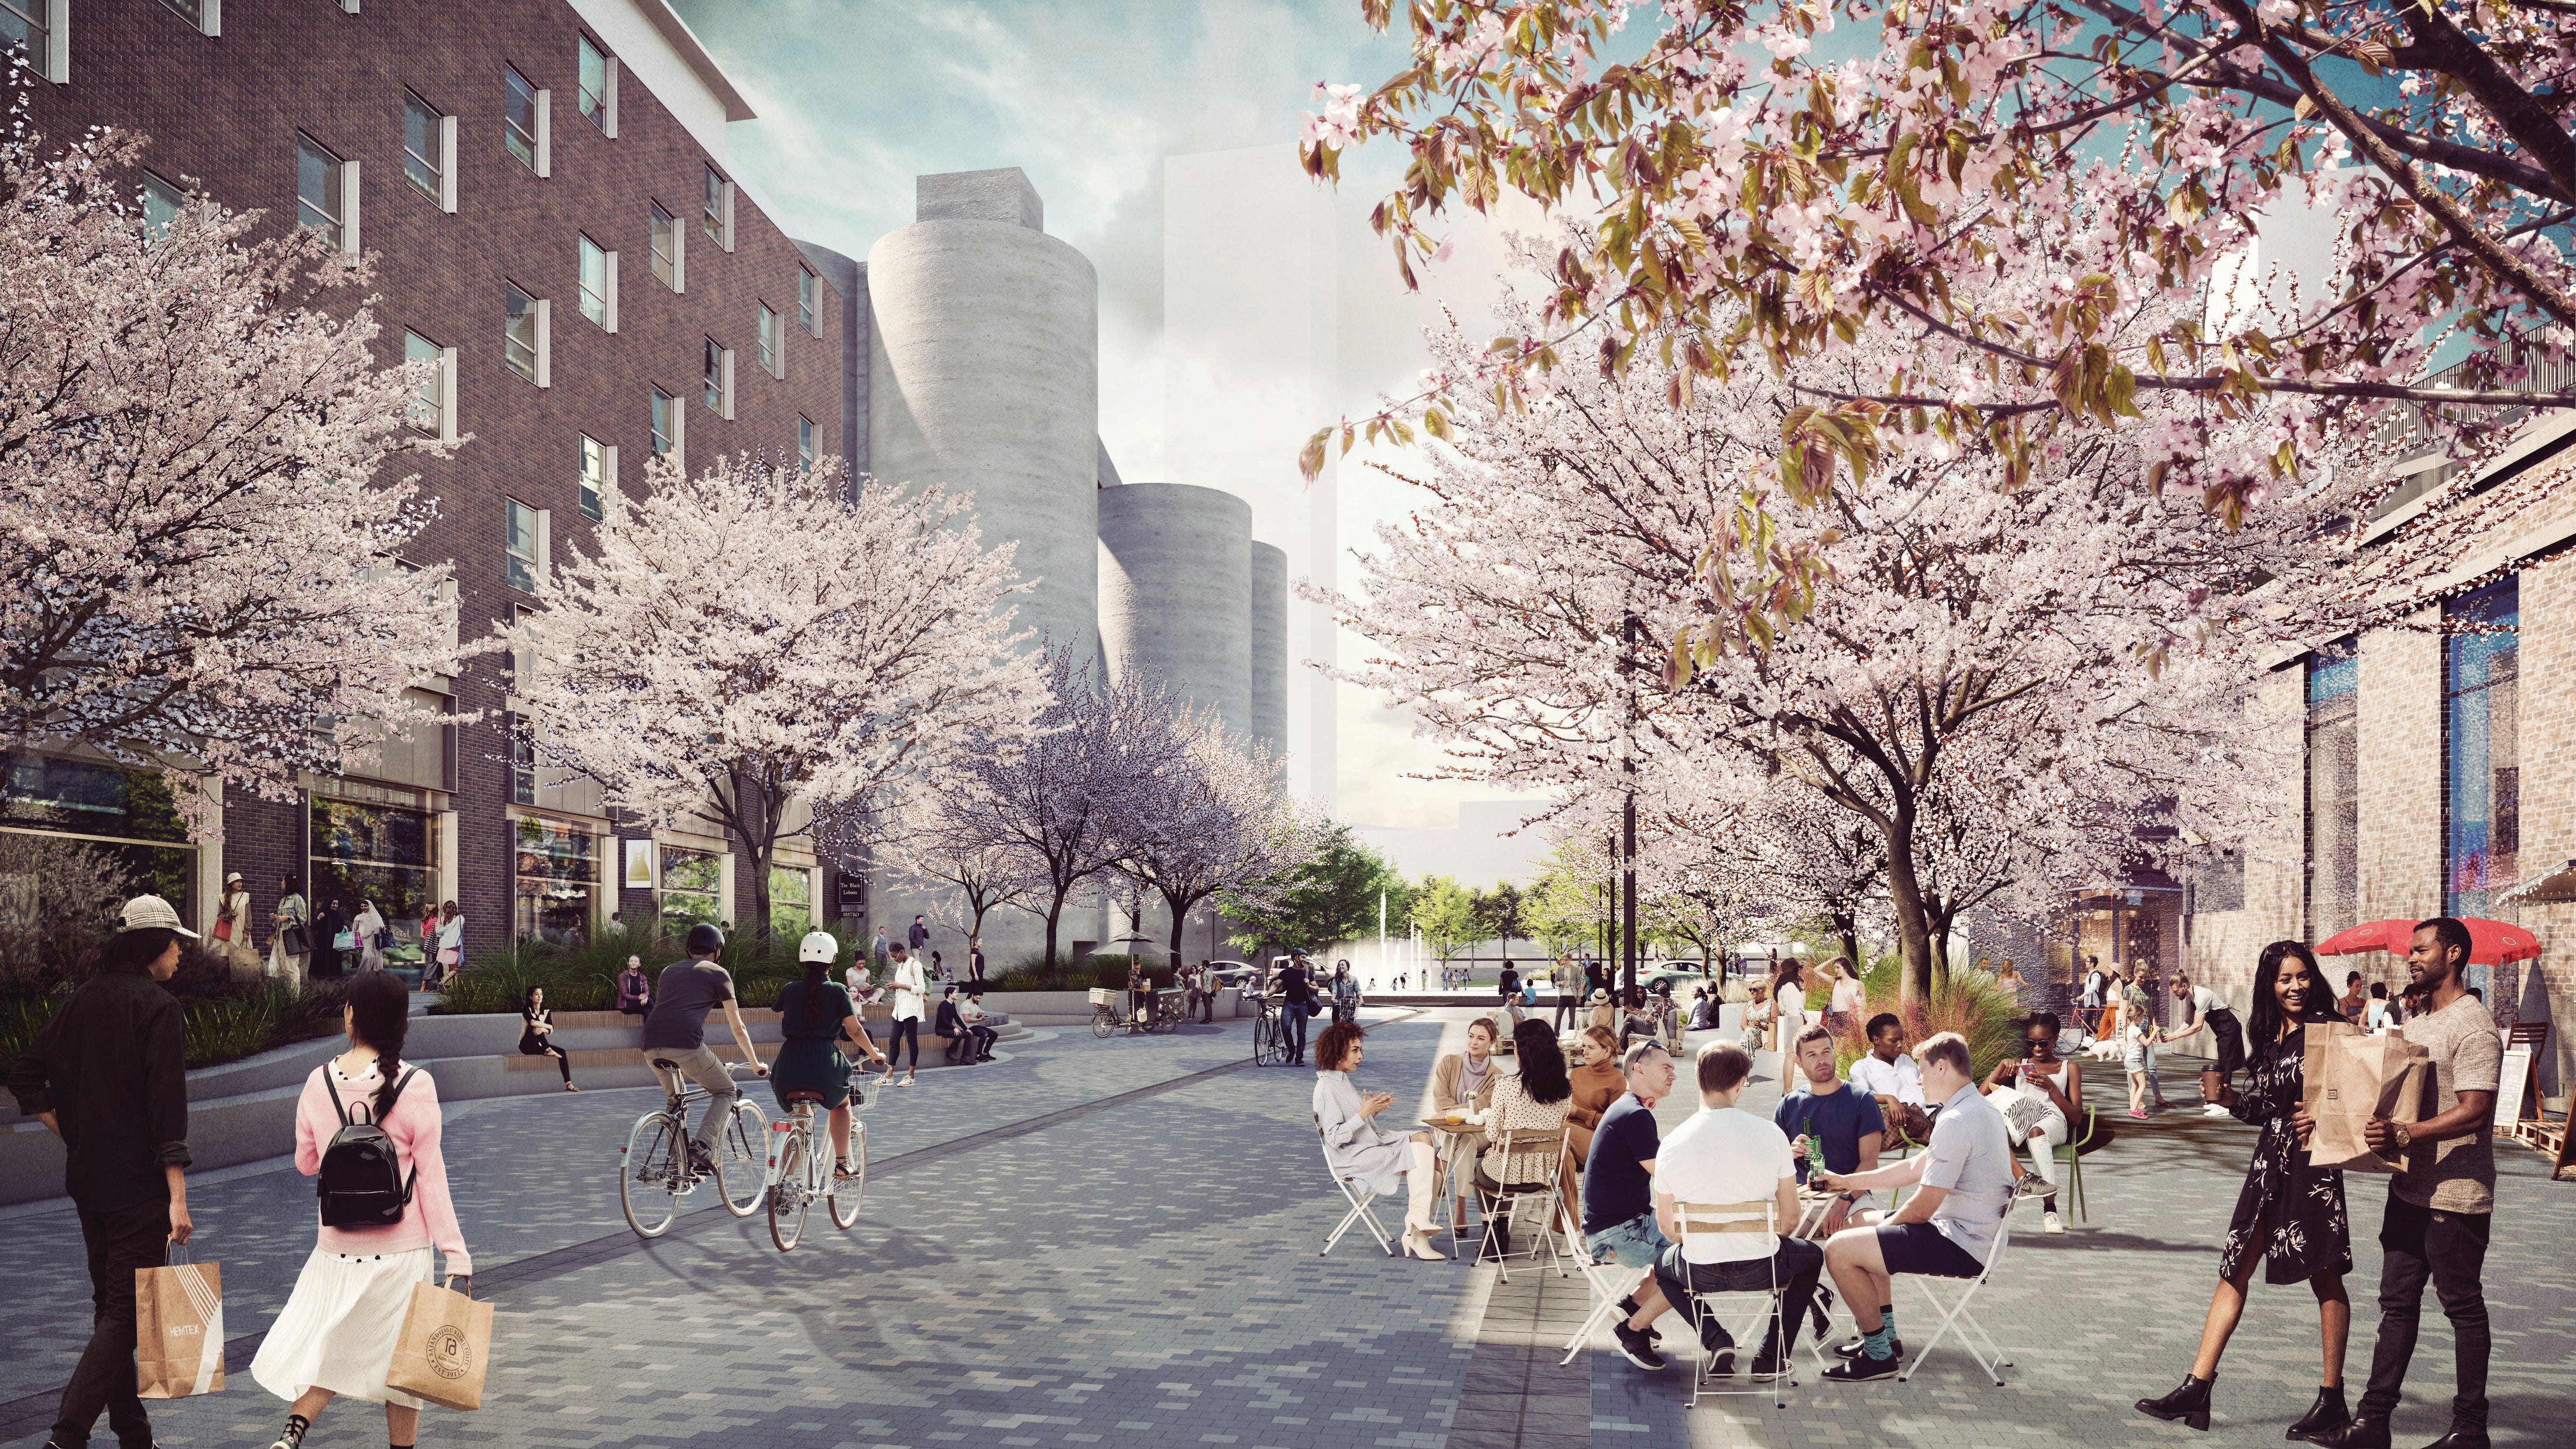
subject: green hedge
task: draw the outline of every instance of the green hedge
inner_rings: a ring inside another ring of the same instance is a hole
[[[611,929],[572,948],[540,942],[517,943],[472,954],[463,973],[444,987],[434,1014],[517,1013],[530,986],[543,987],[548,1007],[560,1011],[606,1010],[615,1007],[615,980],[630,955],[640,958],[648,975],[657,979],[662,968],[686,955],[675,942],[648,928]],[[797,940],[783,936],[761,944],[744,935],[730,938],[718,960],[733,976],[738,998],[745,1007],[769,1007],[783,984],[804,974],[796,958]],[[843,938],[841,965],[848,964],[851,941]]]
[[[1025,960],[988,982],[989,991],[1069,991],[1095,988],[1124,989],[1131,963],[1139,959],[1123,955],[1100,955],[1094,954],[1047,970],[1041,956]],[[1168,988],[1176,982],[1174,968],[1144,958],[1148,978],[1156,988]]]
[[[219,1065],[288,1044],[339,1034],[345,987],[335,980],[312,983],[299,990],[279,980],[263,979],[255,983],[198,991],[180,991],[185,1036],[185,1064],[191,1068]],[[65,992],[0,996],[0,1076],[4,1073],[52,1017],[59,1002],[69,994]],[[178,989],[184,983],[175,977],[170,986]]]

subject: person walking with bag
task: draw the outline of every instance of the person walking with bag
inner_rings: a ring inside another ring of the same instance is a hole
[[[222,956],[236,981],[256,975],[259,969],[258,956],[250,943],[252,932],[252,904],[242,873],[235,871],[226,875],[212,934],[218,954]]]
[[[272,941],[267,974],[282,977],[298,985],[304,981],[312,949],[310,907],[299,891],[296,876],[286,875],[280,878],[280,897],[272,913]]]
[[[414,1286],[433,1281],[433,1248],[445,1257],[448,1288],[463,1292],[473,1270],[450,1199],[441,1146],[442,1120],[435,1082],[424,1069],[401,1061],[410,1016],[408,994],[398,978],[373,972],[351,982],[343,1015],[349,1050],[311,1073],[297,1107],[295,1156],[298,1172],[318,1178],[320,1209],[316,1244],[250,1366],[254,1381],[292,1404],[284,1427],[269,1449],[299,1449],[318,1414],[336,1396],[383,1404],[391,1449],[413,1449],[421,1400],[386,1384]]]
[[[137,1270],[162,1267],[168,1244],[186,1245],[193,1234],[184,1177],[188,1164],[184,1025],[180,1005],[163,986],[177,969],[181,939],[195,940],[165,899],[147,894],[126,903],[119,932],[100,950],[95,973],[68,998],[16,1059],[7,1081],[22,1114],[44,1124],[65,1146],[64,1184],[80,1226],[93,1293],[93,1327],[60,1400],[48,1449],[82,1449],[102,1411],[124,1449],[150,1449],[154,1436],[137,1388]]]
[[[2303,1144],[2312,1124],[2304,1112],[2304,1033],[2309,1024],[2337,1019],[2333,995],[2310,950],[2299,942],[2283,941],[2266,946],[2256,967],[2251,1015],[2256,1047],[2246,1095],[2222,1083],[2218,1096],[2234,1117],[2261,1129],[2220,1255],[2219,1274],[2193,1365],[2181,1385],[2161,1398],[2137,1401],[2138,1412],[2206,1430],[2217,1366],[2244,1309],[2246,1290],[2259,1264],[2269,1284],[2308,1283],[2318,1301],[2323,1354],[2322,1385],[2312,1406],[2286,1432],[2291,1440],[2320,1441],[2343,1426],[2349,1417],[2341,1381],[2351,1312],[2343,1281],[2353,1266],[2341,1171],[2314,1169]]]
[[[2494,1207],[2493,1107],[2501,1073],[2501,1043],[2489,1013],[2463,980],[2472,947],[2470,932],[2460,920],[2444,917],[2422,921],[2413,934],[2407,963],[2411,980],[2424,992],[2424,1013],[2407,1021],[2401,1034],[2429,1052],[2435,1080],[2434,1115],[2411,1124],[2374,1118],[2365,1130],[2370,1149],[2397,1153],[2406,1166],[2391,1180],[2381,1230],[2380,1321],[2368,1383],[2352,1422],[2320,1442],[2342,1449],[2386,1449],[2418,1335],[2422,1294],[2429,1278],[2452,1328],[2457,1362],[2450,1430],[2425,1449],[2488,1449],[2486,1382],[2492,1337],[2481,1278]]]
[[[359,970],[364,971],[382,971],[385,967],[384,949],[389,942],[387,922],[371,900],[362,899],[351,924],[359,953]]]
[[[449,899],[440,908],[440,922],[436,933],[435,961],[437,980],[443,984],[462,972],[464,963],[463,944],[465,921],[457,902]]]

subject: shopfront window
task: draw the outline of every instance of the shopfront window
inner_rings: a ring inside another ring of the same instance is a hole
[[[666,845],[661,848],[661,914],[666,930],[676,935],[701,922],[721,923],[722,857],[715,853]]]
[[[439,905],[437,817],[416,792],[351,785],[374,798],[356,799],[319,794],[312,796],[309,821],[312,855],[308,898],[318,907],[337,898],[344,913],[355,915],[361,902],[372,902],[385,921],[392,941],[385,953],[388,967],[417,970],[424,962],[421,922]]]
[[[2464,918],[2489,914],[2494,893],[2516,883],[2519,838],[2518,673],[2518,580],[2510,577],[2445,605],[2445,853],[2447,914]],[[2473,967],[2473,981],[2485,973]]]
[[[2319,939],[2356,924],[2358,807],[2357,752],[2358,655],[2349,640],[2311,655],[2306,667],[2307,725],[2306,923],[2310,938]]]
[[[193,923],[196,853],[174,806],[168,784],[154,772],[32,754],[0,753],[0,968],[69,967],[79,950],[114,926],[116,909],[136,893],[160,894]]]
[[[515,849],[514,931],[519,939],[571,944],[587,936],[592,928],[599,883],[599,843],[595,836],[573,827],[525,818],[514,821]]]
[[[813,930],[812,885],[813,872],[805,868],[774,866],[769,871],[772,933],[775,938],[800,937]]]

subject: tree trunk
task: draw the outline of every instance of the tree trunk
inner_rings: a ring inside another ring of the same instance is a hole
[[[1061,911],[1069,892],[1069,888],[1059,887],[1055,889],[1046,919],[1047,923],[1044,963],[1046,969],[1050,974],[1056,969],[1058,932]]]
[[[1910,803],[1901,803],[1893,813],[1886,833],[1888,849],[1888,888],[1898,936],[1901,962],[1901,1000],[1908,1002],[1928,1001],[1933,983],[1931,945],[1912,841],[1914,818]]]

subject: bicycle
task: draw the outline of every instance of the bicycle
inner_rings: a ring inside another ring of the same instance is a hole
[[[864,1194],[866,1147],[864,1120],[858,1115],[870,1100],[859,1068],[854,1063],[850,1085],[851,1136],[849,1159],[853,1170],[848,1178],[838,1176],[831,1154],[816,1150],[815,1119],[820,1093],[789,1091],[789,1118],[769,1124],[767,1174],[764,1182],[772,1240],[783,1253],[797,1246],[813,1201],[821,1197],[835,1226],[847,1232],[858,1220]]]
[[[688,1108],[707,1100],[709,1093],[678,1071],[669,1058],[650,1058],[667,1096],[664,1107],[638,1117],[620,1154],[619,1189],[622,1210],[631,1229],[648,1241],[666,1233],[677,1214],[679,1200],[695,1190],[707,1177],[688,1163]],[[713,1173],[724,1209],[735,1218],[746,1218],[759,1209],[764,1187],[765,1119],[743,1094],[737,1094],[719,1136]]]

